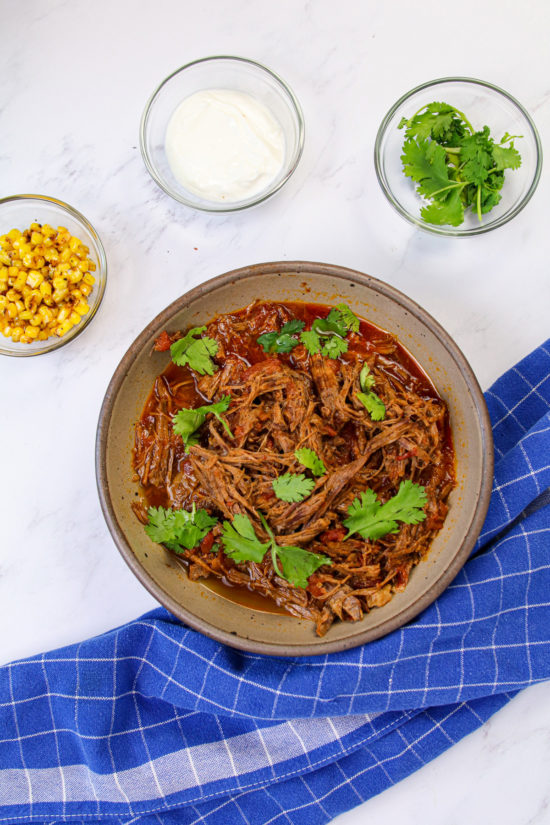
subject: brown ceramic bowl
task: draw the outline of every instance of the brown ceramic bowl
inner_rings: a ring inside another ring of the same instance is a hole
[[[250,266],[221,275],[188,292],[160,313],[141,333],[121,361],[109,385],[100,413],[96,449],[96,470],[101,506],[115,542],[132,571],[157,600],[186,624],[228,645],[255,652],[283,656],[313,655],[350,648],[382,636],[405,624],[429,605],[454,578],[470,554],[483,522],[490,497],[493,466],[492,433],[484,398],[470,366],[453,340],[420,306],[390,286],[364,274],[337,266],[304,262],[280,262]],[[241,308],[258,298],[276,300],[304,300],[329,304],[346,302],[355,313],[394,334],[424,368],[449,406],[455,446],[457,486],[451,494],[449,514],[426,559],[413,570],[407,588],[383,607],[374,609],[359,622],[336,622],[322,639],[316,636],[313,622],[245,607],[225,598],[200,582],[192,582],[172,555],[149,539],[129,506],[138,492],[131,465],[134,424],[139,417],[154,380],[169,362],[167,353],[152,352],[153,342],[162,330],[202,325],[217,315]]]

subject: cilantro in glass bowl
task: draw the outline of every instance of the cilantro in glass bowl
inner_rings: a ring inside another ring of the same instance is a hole
[[[542,165],[542,148],[537,130],[529,114],[521,104],[506,92],[487,82],[469,78],[442,78],[422,84],[400,98],[384,117],[377,135],[375,147],[375,169],[382,189],[393,207],[411,223],[430,232],[444,236],[465,237],[486,232],[506,223],[521,211],[533,195],[540,177]]]

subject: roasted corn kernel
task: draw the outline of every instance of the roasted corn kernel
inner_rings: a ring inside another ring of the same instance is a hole
[[[91,273],[96,269],[95,263],[88,257],[89,249],[65,227],[54,228],[48,224],[33,223],[23,231],[15,228],[0,236],[0,331],[15,342],[30,343],[35,340],[46,340],[52,335],[63,336],[91,310],[86,299],[93,290],[95,279]]]

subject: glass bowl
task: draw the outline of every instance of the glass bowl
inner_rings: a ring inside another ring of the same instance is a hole
[[[241,57],[218,56],[205,58],[187,64],[175,71],[162,82],[148,101],[141,119],[140,132],[140,147],[146,167],[157,184],[174,199],[190,207],[204,211],[225,213],[244,209],[262,202],[270,197],[282,187],[296,169],[302,153],[304,140],[304,120],[299,102],[291,90],[280,77],[259,63]],[[165,148],[165,138],[167,126],[174,111],[183,100],[196,92],[206,89],[228,89],[245,93],[259,100],[272,114],[281,126],[285,140],[285,155],[283,164],[277,175],[264,190],[246,199],[228,202],[219,202],[203,198],[185,188],[174,176],[167,159]]]
[[[542,167],[542,146],[537,130],[529,114],[521,104],[505,91],[487,82],[469,78],[456,77],[438,79],[422,84],[404,95],[392,106],[379,127],[375,145],[375,169],[381,187],[392,206],[407,220],[418,227],[438,235],[464,237],[485,233],[508,222],[523,209],[533,195],[539,181]],[[425,202],[416,192],[414,182],[404,174],[400,157],[404,141],[404,130],[397,129],[402,117],[410,118],[425,105],[435,101],[447,103],[462,111],[476,130],[488,126],[495,141],[499,141],[505,132],[523,137],[513,141],[522,158],[521,166],[515,170],[506,169],[501,201],[479,221],[477,215],[468,209],[463,223],[458,227],[429,224],[421,218],[420,211]]]
[[[0,354],[14,356],[31,356],[43,354],[59,348],[73,340],[88,326],[100,306],[105,289],[107,273],[106,257],[102,243],[94,228],[82,214],[69,205],[56,199],[40,195],[21,194],[0,199],[0,236],[15,228],[22,230],[27,229],[31,223],[50,224],[55,230],[59,226],[64,226],[85,245],[89,248],[88,257],[96,264],[96,270],[92,273],[95,279],[92,291],[87,300],[90,308],[79,324],[75,325],[64,335],[60,337],[54,335],[43,341],[37,341],[27,344],[15,342],[0,333]]]

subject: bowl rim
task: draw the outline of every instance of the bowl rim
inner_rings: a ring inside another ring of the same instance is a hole
[[[303,152],[305,137],[305,121],[302,109],[298,99],[288,84],[276,72],[259,62],[251,59],[233,55],[213,55],[194,60],[187,63],[170,73],[155,89],[148,99],[141,117],[139,131],[140,150],[145,165],[149,173],[158,186],[168,195],[175,200],[193,209],[212,214],[224,214],[240,211],[258,205],[271,197],[282,188],[292,175],[298,166]],[[244,201],[236,202],[234,206],[223,204],[216,206],[214,202],[206,201],[201,205],[182,195],[169,187],[158,173],[148,151],[146,137],[151,111],[160,92],[173,78],[188,69],[200,64],[222,60],[238,62],[252,67],[271,76],[287,95],[296,115],[298,123],[298,138],[296,151],[287,172],[277,185],[270,188],[259,196],[255,196]]]
[[[101,509],[114,542],[128,566],[153,597],[181,621],[210,638],[235,648],[254,653],[290,657],[314,656],[349,649],[377,639],[397,629],[414,618],[440,595],[456,576],[470,555],[484,521],[491,496],[494,464],[492,427],[483,394],[471,367],[459,347],[437,321],[416,302],[392,286],[374,277],[342,266],[302,261],[283,261],[256,264],[228,271],[197,286],[178,298],[156,316],[137,337],[123,356],[110,381],[99,413],[95,448],[96,480]],[[377,626],[338,640],[313,645],[305,644],[293,646],[291,650],[286,645],[247,639],[210,625],[207,620],[192,613],[174,599],[153,580],[138,561],[117,520],[109,489],[106,458],[110,421],[120,388],[136,356],[141,353],[148,340],[178,312],[192,305],[195,300],[221,287],[253,276],[276,274],[282,271],[326,275],[367,287],[395,301],[416,318],[428,326],[449,352],[467,384],[478,415],[481,439],[483,444],[480,495],[465,532],[465,539],[451,561],[428,590],[396,615]]]
[[[512,95],[495,84],[475,78],[460,76],[448,76],[424,82],[402,95],[387,112],[382,121],[377,132],[374,149],[374,162],[376,175],[381,188],[392,207],[403,217],[412,224],[430,233],[447,237],[460,238],[483,234],[507,223],[525,207],[532,197],[538,185],[541,176],[543,159],[542,145],[539,133],[531,116],[524,106]],[[386,180],[381,161],[382,156],[381,147],[382,141],[391,120],[401,105],[418,92],[450,82],[460,82],[483,87],[504,97],[516,107],[524,117],[535,141],[537,157],[535,173],[527,192],[511,211],[490,223],[473,228],[461,230],[457,228],[441,227],[429,224],[416,217],[403,208],[394,196]]]
[[[62,200],[49,196],[34,194],[18,194],[0,198],[0,209],[5,203],[15,202],[36,201],[40,203],[53,204],[69,214],[76,222],[81,224],[88,231],[96,246],[99,261],[98,274],[96,281],[97,289],[96,300],[88,313],[80,324],[74,327],[75,333],[56,338],[48,345],[48,338],[44,343],[43,347],[30,351],[16,351],[5,349],[2,341],[0,338],[0,355],[16,357],[30,357],[45,354],[61,348],[75,339],[84,331],[98,311],[104,296],[107,278],[107,259],[103,244],[96,230],[87,218],[78,210]]]

